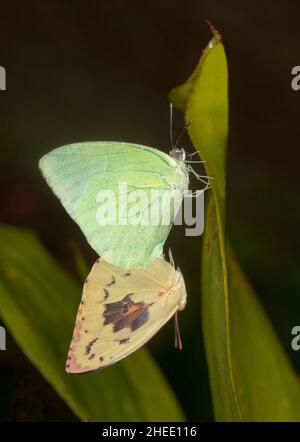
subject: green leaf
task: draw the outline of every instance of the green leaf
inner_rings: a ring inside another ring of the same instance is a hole
[[[35,236],[30,232],[10,227],[0,226],[1,253],[0,260],[0,314],[15,339],[26,355],[48,381],[81,419],[91,421],[183,421],[183,415],[173,394],[156,364],[144,348],[120,363],[99,372],[77,376],[68,376],[64,370],[65,360],[70,342],[77,310],[81,296],[81,290],[57,265],[44,249]]]
[[[208,364],[215,416],[217,420],[224,421],[235,421],[241,419],[241,411],[237,396],[234,376],[232,366],[232,351],[230,339],[230,319],[229,300],[227,276],[227,266],[224,254],[224,239],[220,223],[217,218],[217,208],[215,198],[211,197],[206,207],[205,228],[203,241],[202,260],[202,315],[204,339],[207,360]]]
[[[202,310],[204,339],[216,420],[223,421],[246,421],[283,420],[292,421],[300,419],[300,391],[298,382],[266,316],[242,272],[230,253],[227,258],[225,228],[226,150],[228,129],[228,80],[226,57],[220,34],[214,30],[214,38],[205,50],[197,67],[186,83],[173,90],[169,98],[181,109],[185,108],[186,123],[190,123],[188,129],[191,140],[205,163],[207,174],[213,177],[211,193],[206,209],[206,222],[203,242],[202,263]]]
[[[78,245],[74,242],[73,244],[73,242],[69,245],[71,245],[71,249],[73,253],[73,256],[77,273],[81,280],[82,280],[83,283],[86,277],[86,276],[89,272],[89,267]]]
[[[168,98],[175,103],[173,104],[181,109],[185,109],[185,119],[188,126],[188,131],[193,144],[199,152],[201,156],[206,162],[205,166],[208,175],[212,177],[211,185],[215,194],[222,217],[222,224],[224,223],[225,185],[225,168],[226,152],[228,117],[228,106],[227,65],[225,53],[220,34],[216,33],[204,51],[196,68],[186,82],[171,91]],[[201,91],[201,99],[199,99],[199,91]]]
[[[280,345],[278,340],[273,331],[272,326],[256,297],[254,292],[241,270],[231,250],[228,252],[228,275],[230,291],[231,330],[231,340],[233,360],[233,367],[237,391],[240,402],[242,416],[251,421],[300,421],[300,397],[299,380],[291,369],[289,362]],[[250,359],[255,356],[254,362]]]
[[[199,74],[200,71],[208,54],[212,51],[211,50],[217,43],[221,41],[221,35],[216,31],[213,37],[206,48],[204,50],[198,64],[195,69],[187,80],[183,83],[172,89],[169,94],[169,99],[173,104],[176,108],[184,112],[186,110],[187,102],[193,87],[194,81]]]

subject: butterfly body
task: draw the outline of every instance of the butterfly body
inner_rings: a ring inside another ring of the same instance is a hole
[[[179,270],[175,270],[165,259],[157,258],[148,269],[132,269],[129,273],[100,259],[96,262],[89,275],[84,286],[82,299],[77,316],[71,345],[66,366],[67,373],[72,374],[84,373],[108,366],[122,359],[146,343],[178,310],[182,310],[186,303],[186,292],[184,280]]]
[[[152,264],[155,258],[162,255],[163,246],[182,200],[184,192],[188,189],[189,181],[188,171],[183,157],[172,151],[170,155],[153,148],[136,144],[112,142],[87,142],[67,145],[53,150],[40,160],[39,166],[46,180],[69,214],[79,225],[90,244],[98,254],[111,264],[127,269],[136,267],[145,268]],[[149,203],[139,214],[135,223],[131,222],[132,218],[127,215],[128,201],[137,191],[145,195]],[[109,197],[108,201],[114,204],[110,222],[103,224],[103,217],[100,210],[103,205],[101,198],[103,189],[111,195],[117,195],[116,201]],[[153,200],[153,192],[157,192],[157,199]],[[157,222],[151,222],[153,213]],[[120,184],[125,188],[123,196]],[[170,212],[169,220],[163,221]]]

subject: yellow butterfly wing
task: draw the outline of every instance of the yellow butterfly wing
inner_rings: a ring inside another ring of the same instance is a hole
[[[186,293],[184,281],[181,272],[175,270],[173,266],[163,259],[157,258],[149,268],[126,271],[112,265],[101,259],[97,260],[86,280],[84,286],[82,300],[77,314],[75,327],[66,365],[66,372],[70,374],[80,374],[103,368],[120,360],[139,348],[153,336],[175,313],[179,309],[183,309],[186,301]]]

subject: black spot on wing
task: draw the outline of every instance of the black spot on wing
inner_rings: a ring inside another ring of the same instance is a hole
[[[119,344],[124,344],[129,342],[131,340],[128,338],[123,338],[125,339],[120,339],[119,342]]]
[[[90,355],[88,359],[90,360],[94,358],[95,357],[95,353],[94,353]]]
[[[116,283],[116,280],[113,274],[112,276],[112,278],[111,283],[110,281],[107,285],[106,283],[106,287],[109,287]]]
[[[91,349],[94,344],[98,339],[99,338],[97,338],[93,339],[93,340],[89,342],[85,348],[85,355],[88,355],[90,353]]]
[[[105,288],[103,289],[104,293],[104,301],[108,299],[109,295],[109,291]]]

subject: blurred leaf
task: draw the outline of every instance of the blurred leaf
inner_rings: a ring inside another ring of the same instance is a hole
[[[0,230],[1,253],[0,262],[0,314],[12,334],[24,352],[32,362],[82,420],[97,421],[175,421],[183,420],[183,415],[171,390],[150,355],[143,349],[121,362],[100,372],[78,376],[68,376],[64,370],[65,361],[72,334],[76,314],[82,291],[55,263],[41,245],[34,235],[29,232],[1,225]]]
[[[87,262],[81,250],[78,245],[74,242],[70,242],[70,247],[73,253],[73,257],[75,262],[75,266],[78,274],[83,283],[86,277],[86,276],[89,272],[89,267]]]
[[[227,71],[227,62],[220,34],[216,33],[206,49],[196,69],[187,82],[172,91],[170,97],[180,109],[185,104],[185,115],[186,123],[190,123],[188,130],[192,142],[205,162],[207,174],[214,178],[211,184],[212,190],[206,210],[206,221],[203,244],[202,273],[202,304],[203,326],[205,346],[208,363],[215,416],[218,421],[231,421],[242,420],[247,421],[280,420],[294,421],[300,419],[300,391],[298,383],[267,318],[238,266],[233,260],[232,253],[226,258],[225,227],[225,193],[226,177],[225,173],[228,124]],[[229,266],[229,281],[227,274],[227,261]]]
[[[241,412],[249,421],[300,421],[300,395],[299,382],[291,368],[289,362],[280,345],[278,340],[273,331],[272,326],[261,306],[258,302],[254,292],[241,270],[231,250],[228,251],[228,275],[230,291],[231,330],[231,340],[233,360],[233,368],[238,396],[240,400]],[[256,357],[253,362],[251,357]]]

